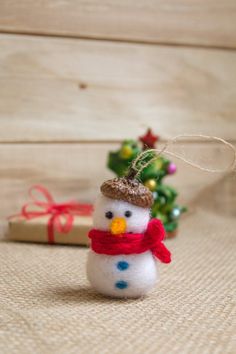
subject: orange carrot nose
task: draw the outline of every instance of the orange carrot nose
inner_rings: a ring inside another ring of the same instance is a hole
[[[124,233],[125,233],[126,229],[126,220],[123,218],[119,217],[115,217],[112,221],[110,225],[110,230],[113,235],[118,235]]]

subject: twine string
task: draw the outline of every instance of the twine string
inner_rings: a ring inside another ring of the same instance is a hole
[[[188,135],[182,134],[184,135],[179,135],[167,141],[164,146],[160,149],[154,148],[156,149],[148,149],[139,154],[130,166],[128,176],[133,178],[137,178],[141,174],[143,170],[155,161],[157,157],[164,153],[173,157],[177,158],[182,161],[191,166],[204,171],[214,173],[219,173],[232,171],[235,169],[236,155],[236,148],[232,144],[225,140],[221,138],[215,136],[201,135],[203,134],[195,135]],[[225,168],[219,169],[212,169],[191,161],[180,154],[167,150],[169,146],[184,138],[198,138],[207,139],[212,141],[216,141],[222,143],[230,149],[233,153],[232,160],[229,165]],[[151,153],[155,153],[155,156],[145,163],[146,157]]]

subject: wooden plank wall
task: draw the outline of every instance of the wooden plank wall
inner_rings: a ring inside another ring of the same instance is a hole
[[[87,1],[31,0],[14,1],[2,0],[0,6],[0,193],[2,203],[0,214],[2,219],[7,215],[15,212],[26,198],[26,191],[31,184],[41,183],[49,187],[60,199],[75,197],[83,201],[92,201],[102,180],[113,175],[105,167],[107,151],[118,148],[121,139],[142,135],[147,127],[151,127],[165,140],[177,134],[206,134],[220,136],[236,144],[236,2],[229,0],[223,1],[172,1],[140,1],[91,0]],[[181,202],[188,203],[197,198],[203,189],[219,180],[222,176],[203,173],[178,162],[179,173],[167,181],[179,188]],[[214,167],[226,164],[224,150],[219,145],[190,139],[185,144],[185,149],[190,157],[200,162],[206,157]]]

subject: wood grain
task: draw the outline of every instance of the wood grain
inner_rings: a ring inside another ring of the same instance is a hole
[[[17,213],[22,205],[28,200],[27,192],[30,186],[36,184],[42,184],[48,188],[52,193],[57,201],[64,201],[72,199],[76,199],[87,202],[93,202],[98,192],[100,184],[106,179],[115,176],[106,167],[107,151],[117,149],[119,144],[6,144],[2,144],[0,147],[0,198],[2,202],[2,207],[0,210],[0,218]],[[178,170],[177,174],[165,179],[165,183],[175,186],[179,192],[179,202],[189,204],[201,193],[208,187],[221,180],[223,174],[212,174],[200,171],[179,161],[175,160],[178,166]],[[224,148],[216,144],[193,143],[186,146],[178,145],[175,150],[179,153],[184,152],[186,157],[198,162],[202,165],[214,168],[222,168],[227,166],[231,157]],[[216,192],[223,198],[221,192],[218,188]],[[217,202],[220,203],[221,198],[217,198]]]
[[[92,0],[85,1],[71,0],[40,0],[36,1],[32,0],[1,0],[0,7],[0,30],[10,32],[18,32],[83,37],[131,41],[138,41],[158,43],[188,44],[193,45],[214,46],[230,48],[236,48],[236,3],[232,0],[214,0],[186,0],[178,1],[172,0],[126,1],[108,0],[104,1]]]
[[[119,141],[127,137],[135,138],[143,133],[149,125],[164,138],[183,133],[199,133],[215,135],[234,140],[236,131],[236,52],[213,50],[104,42],[100,41],[46,38],[26,36],[0,35],[0,117],[1,123],[0,142],[48,142]]]

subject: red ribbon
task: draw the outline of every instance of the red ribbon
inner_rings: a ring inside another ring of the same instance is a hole
[[[40,185],[34,185],[29,190],[29,195],[33,201],[30,203],[24,204],[21,210],[21,213],[16,216],[21,216],[28,220],[29,220],[46,215],[50,216],[48,220],[47,226],[48,238],[48,243],[53,244],[55,241],[54,234],[55,230],[61,233],[69,233],[72,228],[75,215],[83,216],[87,216],[91,215],[93,209],[92,205],[88,204],[83,204],[77,203],[73,201],[65,203],[56,203],[53,198],[49,191],[44,187]],[[39,200],[34,194],[35,191],[42,195],[45,201]],[[42,209],[40,210],[35,210],[34,211],[35,207]]]

